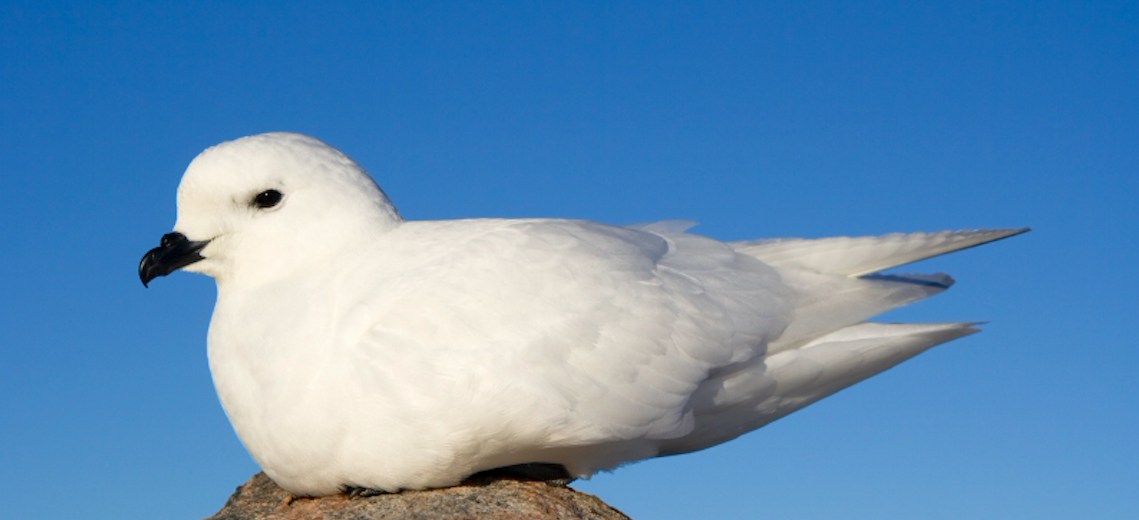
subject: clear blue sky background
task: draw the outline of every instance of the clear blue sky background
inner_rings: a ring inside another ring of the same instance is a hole
[[[916,269],[950,271],[960,283],[943,295],[883,317],[911,321],[991,320],[984,333],[955,341],[736,441],[700,453],[639,463],[578,484],[639,519],[1126,518],[1139,510],[1139,415],[1136,272],[1139,261],[1139,10],[1135,2],[876,2],[412,3],[144,2],[6,2],[0,5],[0,342],[0,501],[9,518],[194,519],[213,513],[256,470],[216,401],[206,362],[205,337],[216,288],[209,278],[179,273],[143,289],[136,276],[137,260],[173,225],[175,188],[187,163],[206,146],[250,133],[286,129],[313,134],[344,150],[372,172],[406,217],[569,216],[621,223],[670,218],[699,220],[698,232],[725,239],[1032,225],[1029,235],[921,263]]]

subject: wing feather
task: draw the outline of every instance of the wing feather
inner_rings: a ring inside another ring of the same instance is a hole
[[[871,273],[923,259],[987,243],[1027,232],[1029,228],[1012,229],[988,229],[907,233],[893,233],[876,236],[861,236],[855,237],[841,236],[816,239],[792,238],[765,239],[730,243],[739,251],[756,257],[776,267],[844,275],[853,277]]]
[[[454,223],[453,254],[419,259],[414,251],[388,252],[392,256],[406,256],[406,273],[403,284],[371,291],[368,309],[381,309],[357,341],[362,366],[383,362],[398,351],[432,351],[432,364],[415,376],[398,379],[416,387],[400,391],[448,411],[456,431],[487,429],[486,414],[503,414],[503,429],[526,438],[534,445],[565,446],[642,439],[645,443],[688,435],[695,426],[687,401],[712,370],[762,355],[764,342],[777,336],[789,321],[792,295],[772,268],[715,240],[665,229],[645,231],[581,221],[468,221],[467,230]],[[449,403],[456,388],[478,388],[458,404]],[[471,436],[472,442],[489,437],[486,431]],[[446,228],[431,231],[435,244]],[[489,388],[484,381],[509,381]],[[431,308],[430,317],[417,310]]]

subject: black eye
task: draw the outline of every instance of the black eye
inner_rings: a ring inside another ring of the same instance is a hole
[[[270,208],[275,206],[283,199],[283,194],[275,189],[270,189],[257,194],[252,201],[253,205],[259,208],[264,209]]]

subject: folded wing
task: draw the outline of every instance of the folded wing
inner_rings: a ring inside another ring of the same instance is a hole
[[[869,317],[943,291],[954,283],[952,278],[944,274],[883,275],[876,271],[1024,233],[1026,229],[948,231],[874,236],[760,240],[731,243],[735,250],[755,257],[775,267],[797,294],[793,320],[781,336],[768,344],[766,356],[720,369],[702,384],[689,403],[698,424],[691,435],[662,443],[661,454],[685,453],[720,443],[762,426],[844,388],[883,371],[935,345],[979,331],[970,323],[889,324],[864,321]]]

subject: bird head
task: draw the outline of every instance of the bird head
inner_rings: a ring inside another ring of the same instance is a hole
[[[220,286],[238,277],[246,284],[263,282],[321,261],[322,255],[338,254],[355,242],[365,242],[401,223],[402,219],[385,194],[358,164],[338,150],[314,138],[296,133],[277,132],[250,136],[216,145],[199,154],[187,168],[177,192],[177,219],[172,232],[163,236],[160,246],[149,251],[140,262],[139,273],[143,284],[179,269],[212,275]]]

